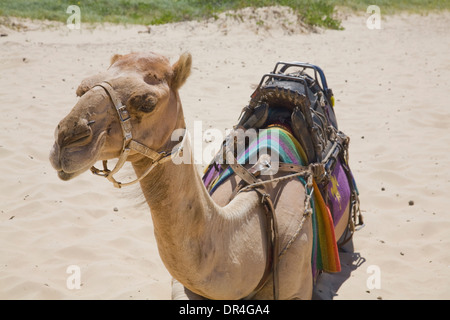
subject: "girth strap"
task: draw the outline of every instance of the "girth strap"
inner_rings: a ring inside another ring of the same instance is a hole
[[[278,225],[274,206],[269,194],[264,189],[252,188],[261,196],[261,201],[265,208],[266,218],[267,249],[266,267],[263,276],[257,286],[248,298],[250,299],[265,285],[268,280],[270,273],[272,273],[273,287],[273,296],[274,300],[279,300],[279,276],[278,272],[279,258],[279,246]]]

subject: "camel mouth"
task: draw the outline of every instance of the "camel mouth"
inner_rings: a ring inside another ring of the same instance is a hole
[[[106,139],[106,132],[101,132],[96,139],[93,139],[92,135],[88,136],[80,136],[77,138],[72,140],[70,146],[61,148],[55,143],[50,153],[50,161],[52,165],[56,170],[59,178],[64,181],[70,180],[88,170],[98,159]]]

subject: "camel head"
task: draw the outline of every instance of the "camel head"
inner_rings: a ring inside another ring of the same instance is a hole
[[[87,170],[99,160],[107,160],[119,157],[122,151],[124,140],[122,125],[116,107],[107,91],[103,87],[98,85],[106,82],[114,92],[115,96],[126,108],[131,126],[131,132],[134,140],[156,151],[160,150],[169,142],[173,130],[184,127],[184,122],[178,90],[184,83],[190,73],[192,57],[189,53],[182,54],[177,62],[171,65],[166,57],[152,53],[132,53],[127,55],[115,55],[111,60],[111,65],[107,71],[90,77],[83,80],[76,91],[79,100],[67,116],[63,118],[57,126],[55,133],[55,142],[50,154],[50,161],[62,180],[68,180]],[[132,150],[127,160],[136,161],[143,156]]]

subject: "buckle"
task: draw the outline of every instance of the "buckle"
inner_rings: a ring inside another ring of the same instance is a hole
[[[126,107],[126,105],[123,105],[117,109],[117,111],[122,122],[126,121],[130,119],[130,115]]]

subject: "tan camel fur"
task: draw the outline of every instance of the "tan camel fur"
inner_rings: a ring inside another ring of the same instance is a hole
[[[232,187],[241,180],[235,176],[219,187],[212,197],[208,194],[194,164],[176,164],[171,160],[157,166],[140,182],[143,193],[149,205],[154,225],[154,230],[161,259],[173,278],[173,298],[241,299],[247,297],[256,287],[263,276],[266,262],[265,210],[257,193],[253,191],[242,192],[229,202]],[[112,102],[104,89],[93,85],[107,80],[130,113],[133,139],[157,151],[170,150],[178,143],[171,140],[173,130],[186,127],[178,89],[183,85],[190,73],[191,65],[191,55],[185,52],[173,66],[165,57],[152,53],[133,53],[123,56],[115,55],[107,71],[83,80],[77,90],[79,100],[69,114],[58,124],[55,135],[56,140],[50,155],[50,161],[61,179],[68,180],[87,170],[98,161],[116,158],[120,155],[123,139],[118,115]],[[311,299],[313,283],[311,267],[312,235],[312,223],[309,217],[296,240],[279,262],[279,299]],[[275,205],[279,228],[280,247],[285,246],[299,227],[304,209],[305,189],[298,179],[278,183],[268,189]],[[138,153],[132,151],[128,159],[139,177],[151,164],[151,160]],[[270,276],[264,287],[252,299],[272,299],[272,280]],[[336,238],[340,238],[345,226],[337,225]],[[186,141],[183,152],[190,152],[190,143]],[[347,222],[345,215],[340,221]]]

